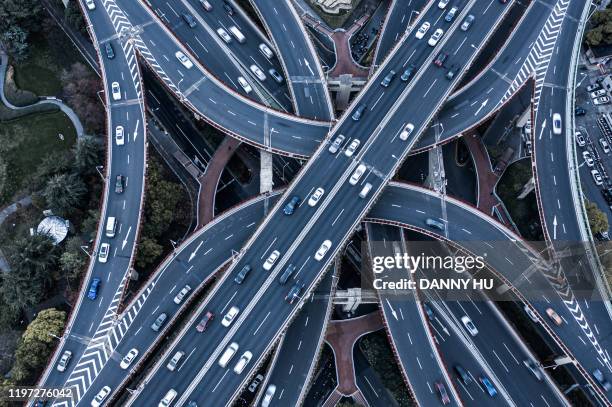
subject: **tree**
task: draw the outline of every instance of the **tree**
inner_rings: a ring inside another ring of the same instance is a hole
[[[75,165],[80,174],[90,175],[96,171],[95,167],[103,163],[102,155],[103,147],[99,141],[92,137],[87,136],[78,140],[78,141],[74,149]]]
[[[27,58],[29,49],[28,38],[28,32],[18,26],[12,26],[5,31],[4,30],[0,36],[0,41],[5,47],[7,52],[12,58],[18,62],[25,60]]]
[[[100,132],[103,130],[104,118],[104,109],[98,98],[97,93],[102,87],[99,80],[88,67],[81,63],[76,63],[72,64],[69,70],[65,70],[61,75],[61,79],[64,97],[88,128],[95,132]]]
[[[608,230],[609,226],[607,215],[602,211],[598,208],[596,204],[590,201],[585,199],[584,203],[592,234],[596,234],[601,233]]]
[[[8,256],[8,261],[11,267],[11,271],[5,274],[2,289],[2,293],[7,305],[15,311],[31,306],[38,303],[45,298],[45,289],[52,281],[51,276],[57,262],[57,251],[52,241],[47,235],[28,236],[17,241],[7,248]]]
[[[596,11],[593,15],[590,21],[593,28],[587,31],[585,38],[586,42],[591,46],[606,45],[612,44],[612,10],[608,9]]]
[[[154,240],[150,238],[143,237],[139,243],[136,261],[136,265],[141,268],[144,268],[148,265],[154,263],[157,259],[163,252],[163,247]]]
[[[88,257],[81,248],[82,242],[79,237],[72,237],[66,241],[65,251],[61,255],[59,260],[61,268],[65,275],[65,276],[69,283],[73,283],[79,279],[81,273],[87,264]]]
[[[42,6],[40,0],[2,0],[0,3],[0,31],[5,31],[14,26],[19,26],[28,31],[35,31],[39,26],[40,20],[42,13]]]
[[[97,230],[97,226],[99,222],[100,212],[97,210],[88,210],[86,217],[81,224],[81,232],[87,241],[94,239]]]
[[[54,337],[59,337],[62,333],[66,318],[66,313],[64,312],[51,308],[40,311],[32,322],[28,326],[22,336],[23,341],[37,341],[50,344],[57,338]]]
[[[49,207],[56,213],[62,215],[66,215],[76,208],[80,207],[83,203],[83,199],[88,189],[78,175],[74,174],[61,174],[51,177],[42,193]]]
[[[162,168],[157,161],[151,160],[148,170],[147,177],[147,183],[149,186],[146,193],[145,215],[146,219],[143,230],[144,235],[151,238],[156,238],[161,236],[162,234],[174,220],[179,200],[181,196],[181,191],[180,186],[175,183],[163,179],[162,174]]]

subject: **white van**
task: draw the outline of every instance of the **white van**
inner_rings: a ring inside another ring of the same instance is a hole
[[[178,364],[184,355],[184,351],[177,351],[171,359],[167,364],[166,366],[168,370],[173,371],[175,370]]]
[[[170,389],[166,394],[163,399],[159,402],[158,407],[168,407],[175,398],[177,394],[176,390],[172,389]]]
[[[246,38],[240,30],[235,26],[230,26],[229,29],[230,33],[234,36],[239,43],[245,43],[246,39]]]
[[[361,198],[365,198],[368,194],[370,191],[372,187],[372,184],[370,183],[366,183],[359,194],[360,199]]]
[[[232,342],[224,352],[220,358],[218,362],[219,366],[223,368],[225,368],[229,362],[233,357],[237,351],[239,347],[239,346],[236,342]]]
[[[107,219],[105,236],[109,238],[113,238],[115,236],[117,223],[115,217],[108,217]]]

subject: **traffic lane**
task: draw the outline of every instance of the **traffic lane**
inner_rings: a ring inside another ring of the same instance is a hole
[[[384,29],[381,33],[378,42],[377,49],[375,53],[374,65],[380,65],[387,56],[389,51],[393,48],[394,45],[408,28],[412,18],[416,18],[419,13],[427,4],[427,0],[409,0],[408,2],[399,0],[393,0],[387,13],[387,17],[383,27]]]
[[[255,0],[251,3],[257,10],[271,37],[283,66],[289,85],[293,90],[293,97],[296,108],[296,113],[303,116],[320,120],[330,120],[333,116],[333,107],[323,78],[323,74],[318,57],[307,33],[297,13],[290,2],[278,2],[271,7],[269,3],[261,0]]]
[[[396,290],[382,290],[378,292],[381,302],[381,306],[394,347],[397,351],[401,368],[407,376],[411,391],[420,405],[435,405],[440,402],[439,396],[434,384],[439,381],[444,382],[448,392],[451,384],[446,381],[440,365],[434,355],[437,350],[431,348],[425,323],[418,308],[417,299],[413,291],[399,294]],[[395,251],[402,252],[401,233],[401,228],[374,224],[366,224],[370,256],[395,256]],[[387,273],[383,272],[379,277],[385,279]],[[453,397],[453,404],[458,405]],[[449,396],[453,395],[449,391]]]
[[[400,406],[390,393],[390,391],[385,388],[380,376],[374,370],[357,345],[353,348],[353,358],[355,369],[355,380],[358,387],[361,391],[370,406],[374,407],[378,406],[383,407]]]
[[[296,318],[288,328],[269,378],[264,380],[260,386],[272,384],[276,385],[277,389],[274,399],[286,405],[298,405],[308,388],[307,381],[309,375],[313,373],[322,336],[330,305],[332,285],[336,277],[337,269],[326,275],[313,296],[306,303]],[[272,406],[276,405],[273,401]]]
[[[93,397],[103,386],[109,385],[114,391],[126,376],[128,370],[117,375],[119,361],[131,348],[139,349],[139,359],[160,335],[151,330],[150,326],[160,313],[166,312],[171,320],[180,307],[173,302],[174,295],[186,284],[190,284],[194,290],[216,270],[230,259],[233,251],[239,249],[252,231],[255,225],[263,216],[264,202],[260,198],[246,203],[234,213],[222,215],[212,223],[197,233],[196,237],[181,247],[172,261],[155,276],[153,281],[147,284],[147,289],[135,298],[122,314],[123,318],[137,311],[122,340],[114,351],[113,360],[109,360],[100,372],[96,381],[86,394]],[[136,311],[132,308],[139,302],[143,302],[142,308]],[[196,314],[192,318],[198,323],[202,315]],[[223,237],[224,248],[219,248],[217,244]],[[272,196],[273,201],[279,196]],[[204,334],[198,334],[198,338]]]
[[[487,301],[479,295],[476,292],[471,301],[446,301],[447,305],[457,320],[466,315],[470,318],[478,330],[478,334],[471,338],[512,398],[520,405],[537,405],[543,402],[549,406],[565,404],[558,397],[548,382],[544,383],[538,380],[523,364],[523,360],[533,360],[530,356],[526,354],[514,340],[504,325],[493,314],[488,308],[495,305],[483,302]],[[463,326],[461,326],[466,336],[470,336]]]

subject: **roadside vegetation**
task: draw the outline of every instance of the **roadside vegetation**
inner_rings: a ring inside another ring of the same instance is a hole
[[[612,10],[610,2],[604,10],[595,11],[589,21],[591,28],[586,31],[585,40],[588,45],[595,46],[599,46],[612,45]]]

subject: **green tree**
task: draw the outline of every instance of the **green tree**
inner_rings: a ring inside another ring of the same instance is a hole
[[[15,311],[31,306],[38,303],[45,298],[45,288],[49,286],[52,281],[51,277],[57,262],[57,251],[51,239],[44,235],[34,235],[20,239],[6,249],[8,254],[7,258],[12,270],[5,274],[2,289],[2,293],[7,305]]]
[[[588,200],[585,200],[584,203],[588,218],[590,227],[593,234],[601,233],[609,229],[609,225],[607,215],[602,211],[598,208],[596,204]]]
[[[19,26],[26,30],[31,31],[37,30],[40,24],[40,20],[42,13],[42,6],[40,0],[2,0],[0,3],[0,31],[5,31],[14,26]]]
[[[12,58],[18,62],[25,60],[27,58],[29,49],[28,38],[28,32],[18,26],[12,26],[0,34],[0,41],[5,47],[7,52]]]
[[[75,236],[66,241],[65,250],[60,257],[59,262],[60,262],[60,266],[65,276],[69,283],[73,283],[78,280],[88,261],[88,257],[81,248],[82,242],[80,238]]]
[[[148,264],[153,264],[162,253],[163,251],[163,247],[153,239],[145,237],[143,237],[140,242],[138,246],[138,250],[136,260],[136,266],[141,268],[145,268]]]
[[[52,308],[40,311],[32,322],[28,326],[22,336],[23,341],[37,341],[50,344],[57,338],[54,337],[59,337],[62,333],[66,318],[66,313]]]
[[[162,175],[163,167],[155,160],[151,160],[147,174],[147,182],[148,186],[146,194],[145,214],[146,220],[143,230],[144,235],[151,238],[159,238],[163,233],[174,220],[182,190],[178,184],[165,180]]]
[[[87,216],[81,224],[81,232],[86,240],[87,241],[94,239],[97,229],[98,221],[99,223],[100,214],[99,210],[91,210],[91,209],[87,211]]]
[[[75,165],[80,174],[90,175],[96,172],[95,167],[103,163],[103,156],[102,158],[103,146],[99,141],[90,136],[86,136],[78,140],[78,141],[74,149]]]
[[[62,215],[66,215],[76,208],[80,207],[83,203],[83,199],[87,192],[87,187],[77,174],[61,174],[51,177],[42,193],[49,207],[56,213]]]

